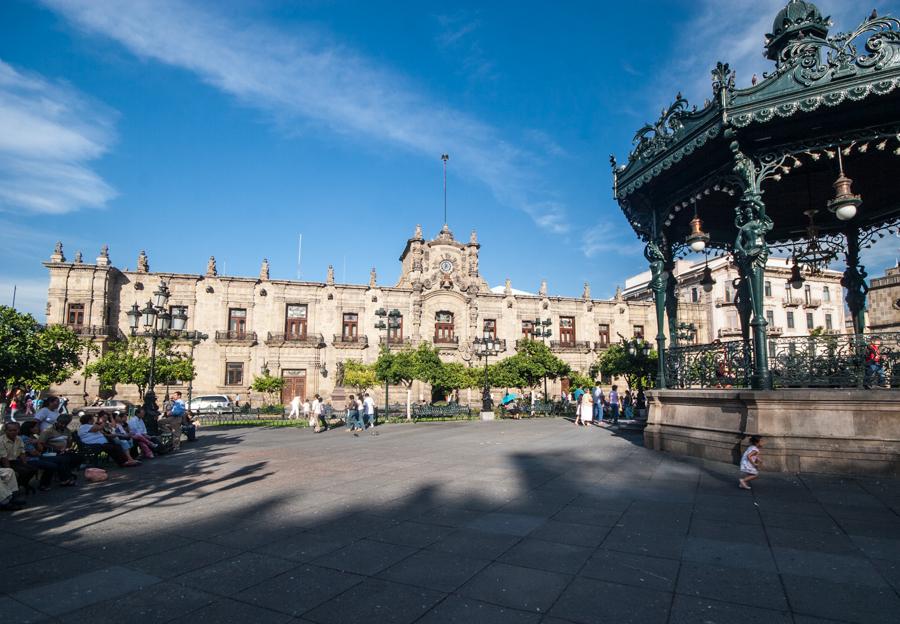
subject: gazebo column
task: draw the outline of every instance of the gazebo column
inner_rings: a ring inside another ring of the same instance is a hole
[[[841,282],[842,286],[847,290],[846,302],[851,315],[854,333],[859,335],[864,333],[866,321],[865,317],[867,293],[869,289],[866,280],[867,274],[864,267],[860,262],[859,229],[849,224],[845,231],[847,246],[845,255],[846,267]]]
[[[736,224],[739,228],[735,242],[734,255],[747,284],[752,317],[750,322],[753,339],[753,372],[751,376],[751,386],[756,389],[772,389],[772,383],[768,360],[767,343],[767,323],[764,313],[764,277],[769,251],[765,236],[774,227],[771,219],[767,216],[760,189],[761,179],[760,172],[749,158],[741,152],[738,144],[735,140],[730,146],[735,160],[734,171],[744,183],[737,207]]]
[[[649,262],[651,273],[650,287],[654,295],[657,324],[657,333],[656,337],[658,358],[658,367],[656,388],[661,389],[666,388],[665,360],[665,324],[666,292],[665,257],[662,251],[662,241],[649,241],[645,248],[645,257]]]
[[[671,244],[667,244],[662,247],[665,259],[664,270],[668,275],[665,287],[665,299],[664,304],[668,321],[669,344],[676,347],[678,343],[678,313],[677,315],[678,302],[675,292],[677,281],[674,274],[675,267],[674,254]]]

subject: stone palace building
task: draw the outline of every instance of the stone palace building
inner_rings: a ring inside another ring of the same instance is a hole
[[[324,282],[271,279],[265,259],[258,277],[221,276],[212,256],[204,274],[151,272],[145,252],[139,254],[136,271],[113,267],[106,247],[93,264],[84,262],[80,254],[67,261],[60,243],[46,264],[50,277],[46,322],[67,325],[94,339],[102,350],[112,340],[129,334],[126,312],[135,302],[142,308],[163,280],[171,292],[169,303],[172,313],[181,306],[188,315],[187,329],[204,332],[210,337],[195,347],[196,374],[193,395],[212,394],[251,397],[250,383],[264,369],[287,380],[282,398],[319,393],[327,398],[346,394],[335,387],[337,363],[350,359],[373,363],[386,339],[392,349],[432,343],[446,360],[481,366],[473,348],[473,339],[490,332],[502,344],[501,358],[514,354],[518,340],[531,336],[536,319],[550,324],[549,347],[575,369],[585,372],[609,344],[637,335],[654,339],[657,330],[651,302],[624,300],[620,294],[611,300],[592,299],[587,283],[581,298],[548,295],[546,281],[535,294],[513,290],[510,284],[491,290],[479,271],[479,243],[474,230],[468,241],[457,241],[446,224],[435,238],[426,241],[419,226],[400,253],[401,275],[395,286],[378,284],[374,267],[368,284],[336,284],[331,266]],[[69,396],[97,395],[98,382],[78,375],[56,390]],[[399,325],[387,335],[376,329],[376,309],[400,311]],[[134,387],[115,388],[119,397],[136,399]],[[413,387],[413,399],[430,398],[428,387]],[[550,393],[558,395],[566,380],[550,385]]]

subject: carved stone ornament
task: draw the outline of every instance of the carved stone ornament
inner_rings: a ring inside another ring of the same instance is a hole
[[[471,231],[469,244],[473,245],[478,244],[477,233],[475,229]]]
[[[52,254],[51,255],[51,262],[64,262],[66,261],[63,250],[63,245],[61,241],[58,241],[55,246]]]
[[[268,259],[264,258],[261,265],[259,280],[270,280],[270,267]]]
[[[217,269],[216,260],[214,256],[210,256],[207,266],[206,275],[209,276],[217,276]]]
[[[582,298],[586,300],[590,300],[591,298],[591,291],[589,282],[585,281],[583,289]]]
[[[137,262],[137,271],[140,273],[148,273],[150,269],[149,268],[149,263],[147,255],[145,251],[141,250],[138,257]]]
[[[373,266],[370,272],[369,287],[372,288],[376,288],[377,284],[377,281],[376,268]]]
[[[335,278],[333,265],[328,265],[326,279],[326,284],[330,285],[334,285],[335,281]]]
[[[418,240],[422,240],[423,238],[422,226],[418,223],[415,228],[414,239]]]
[[[511,296],[512,294],[511,280],[508,277],[505,281],[504,294],[507,296]]]
[[[83,262],[83,256],[81,250],[77,251],[74,260],[75,264],[82,264]]]
[[[540,296],[545,297],[547,294],[547,281],[545,279],[541,280],[541,281],[538,293]]]

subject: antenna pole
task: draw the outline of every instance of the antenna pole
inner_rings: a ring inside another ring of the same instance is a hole
[[[449,159],[449,155],[445,153],[446,154],[442,154],[441,159],[443,163],[443,182],[444,216],[444,224],[447,225],[447,162]]]

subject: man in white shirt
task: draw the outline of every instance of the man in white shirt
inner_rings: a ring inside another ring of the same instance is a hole
[[[368,393],[365,392],[363,402],[364,414],[364,418],[363,420],[365,428],[371,427],[375,428],[375,405],[373,400]]]
[[[59,415],[59,399],[54,396],[49,396],[44,402],[43,407],[36,413],[34,417],[40,424],[40,431],[42,432],[50,428],[57,419]]]
[[[311,411],[310,426],[314,428],[314,432],[318,433],[322,431],[322,416],[324,409],[323,403],[320,395],[316,394],[311,406]],[[325,429],[327,429],[327,424],[325,424]]]
[[[290,402],[290,411],[287,419],[294,419],[299,418],[300,414],[301,398],[300,395],[294,396]]]
[[[602,408],[604,400],[604,395],[599,383],[596,383],[592,393],[593,403],[593,410],[592,419],[598,426],[602,418]]]

